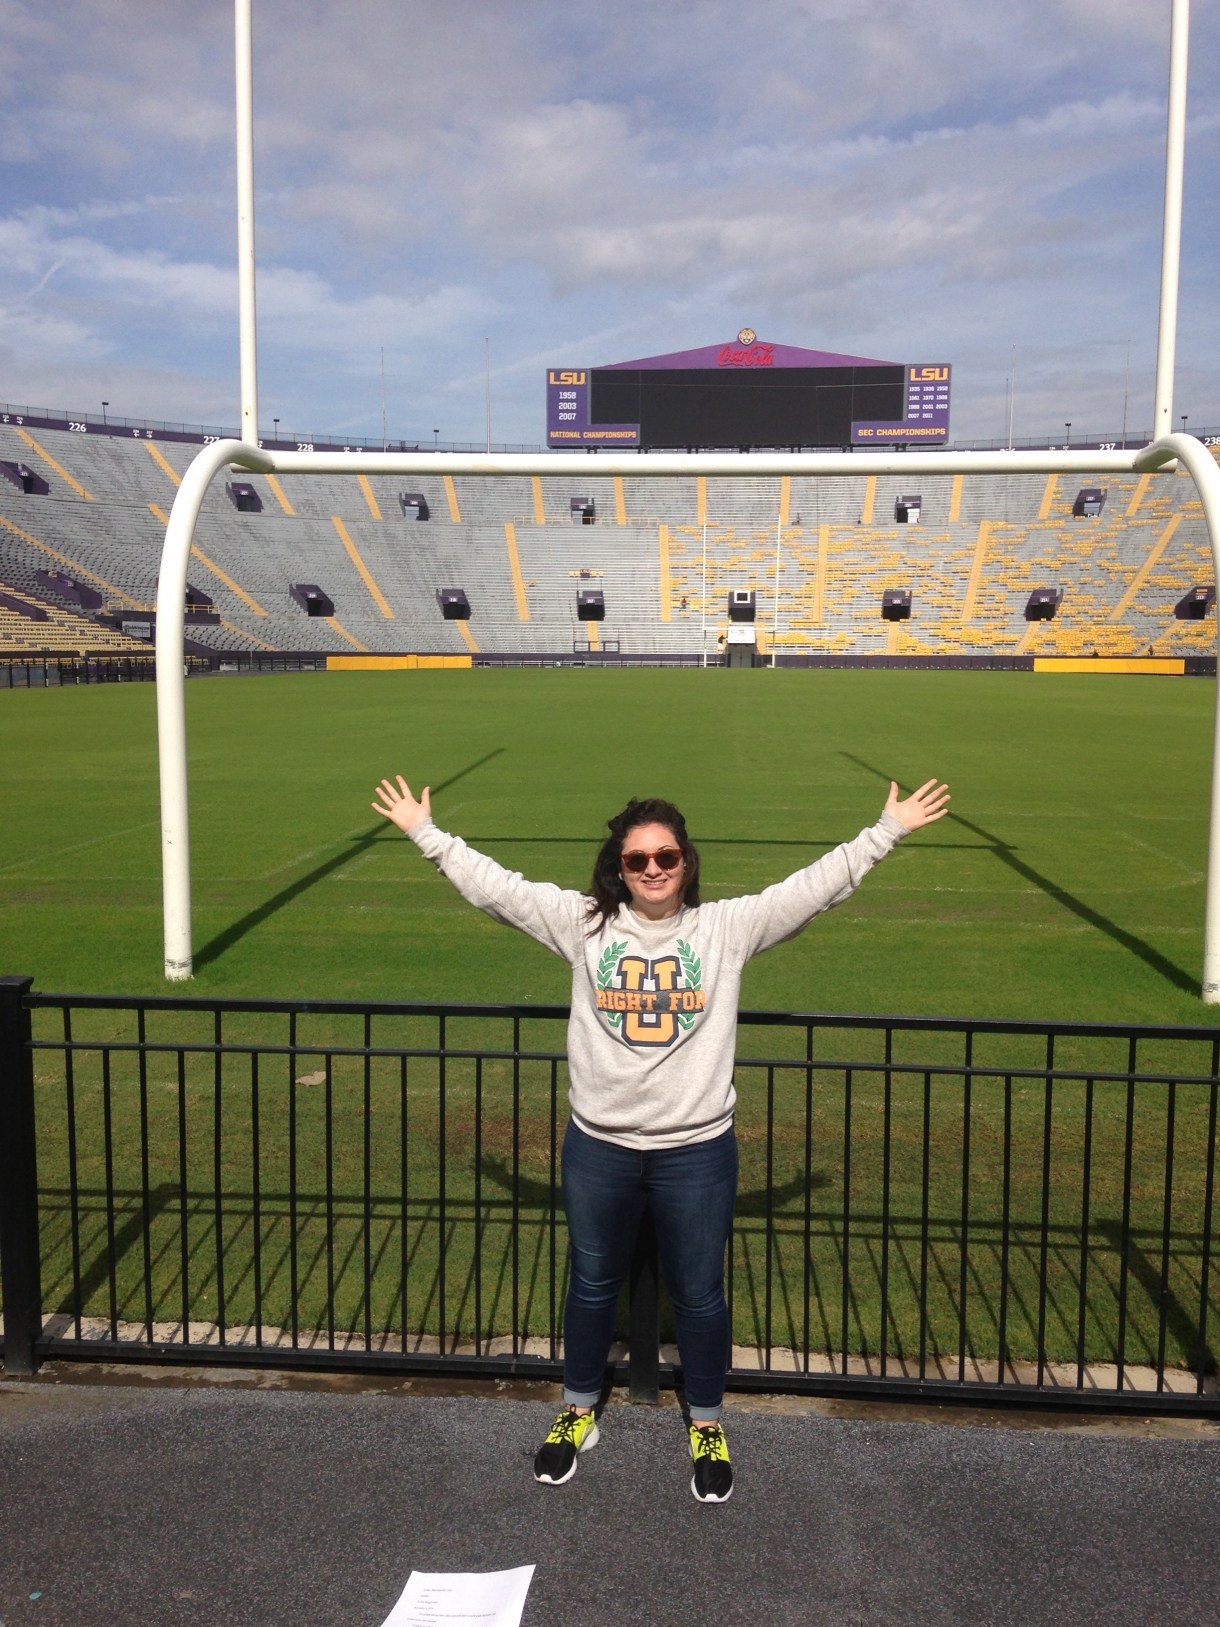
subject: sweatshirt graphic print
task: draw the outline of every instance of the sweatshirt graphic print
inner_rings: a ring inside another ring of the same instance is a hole
[[[749,958],[799,933],[814,917],[850,897],[871,868],[888,854],[906,832],[894,817],[884,813],[877,823],[803,869],[758,894],[686,907],[663,921],[647,921],[624,904],[602,929],[590,935],[587,895],[547,883],[532,883],[425,820],[410,832],[411,839],[466,900],[496,920],[526,933],[565,961],[572,970],[571,1013],[568,1026],[569,1096],[574,1122],[590,1135],[633,1149],[669,1148],[711,1139],[730,1127],[735,1101],[733,1070],[741,972]]]

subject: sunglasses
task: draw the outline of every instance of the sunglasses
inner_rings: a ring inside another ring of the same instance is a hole
[[[662,871],[669,872],[674,870],[682,863],[682,852],[678,847],[666,846],[651,853],[638,850],[622,853],[620,862],[625,870],[633,874],[642,874],[646,869],[650,859],[655,861],[657,865]]]

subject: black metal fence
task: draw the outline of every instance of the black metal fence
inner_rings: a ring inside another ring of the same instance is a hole
[[[46,1357],[558,1377],[567,1255],[556,1170],[566,1107],[565,1008],[92,998],[33,993],[28,979],[0,978],[0,1214],[7,1369],[27,1373]],[[1216,1413],[1217,1295],[1213,1222],[1220,1030],[743,1013],[737,1069],[741,1186],[727,1263],[735,1388]],[[674,1378],[671,1320],[648,1237],[639,1248],[614,1376],[643,1398]]]

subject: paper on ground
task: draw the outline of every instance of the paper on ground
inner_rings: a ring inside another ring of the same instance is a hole
[[[530,1564],[516,1569],[484,1573],[411,1573],[405,1588],[382,1627],[519,1627],[535,1565]]]

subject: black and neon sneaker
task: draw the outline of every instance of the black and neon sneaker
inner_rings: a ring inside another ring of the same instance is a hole
[[[534,1470],[535,1479],[545,1484],[560,1485],[571,1479],[575,1472],[578,1455],[596,1444],[599,1438],[597,1422],[592,1412],[580,1413],[572,1405],[560,1414],[535,1457]]]
[[[702,1502],[726,1502],[731,1495],[733,1488],[733,1473],[723,1429],[718,1422],[704,1428],[693,1425],[689,1427],[690,1448],[694,1466],[691,1489],[696,1499]]]

